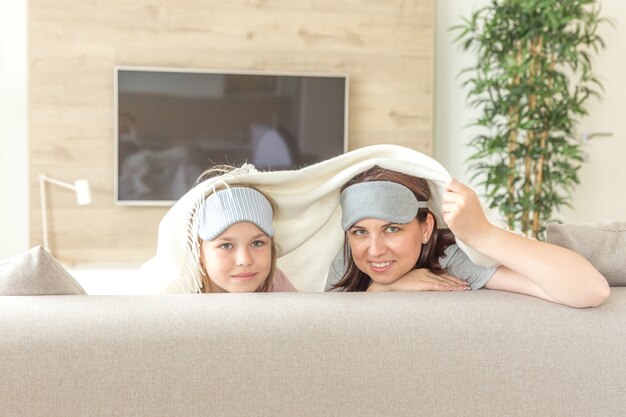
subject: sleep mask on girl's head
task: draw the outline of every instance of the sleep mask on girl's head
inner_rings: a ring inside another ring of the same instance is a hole
[[[249,222],[254,224],[271,238],[274,234],[272,206],[266,197],[258,191],[247,187],[231,187],[215,192],[205,200],[201,209],[198,225],[198,234],[202,240],[213,240],[233,224],[241,222]]]
[[[341,225],[345,232],[360,220],[371,218],[383,220],[399,224],[406,224],[416,218],[419,208],[428,208],[428,201],[418,201],[412,191],[398,183],[386,181],[371,181],[352,185],[343,190],[340,199],[340,204],[342,208],[342,216]]]

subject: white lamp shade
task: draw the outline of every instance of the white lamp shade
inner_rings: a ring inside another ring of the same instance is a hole
[[[75,188],[77,199],[77,205],[86,205],[91,204],[92,201],[90,184],[88,180],[77,180],[75,183]]]

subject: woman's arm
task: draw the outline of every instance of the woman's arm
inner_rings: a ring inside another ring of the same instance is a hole
[[[433,273],[426,268],[420,268],[412,270],[392,283],[385,285],[372,282],[366,291],[370,292],[393,291],[462,291],[471,289],[468,283],[448,274],[442,274],[438,275]]]
[[[442,208],[445,221],[456,237],[475,249],[502,264],[487,284],[487,288],[496,289],[526,294],[574,307],[590,307],[600,305],[608,298],[610,291],[607,281],[586,259],[570,250],[515,234],[495,226],[487,221],[477,196],[472,189],[453,179],[447,186]]]

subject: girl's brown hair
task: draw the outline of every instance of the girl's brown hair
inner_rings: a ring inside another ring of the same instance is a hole
[[[445,273],[446,269],[441,266],[439,259],[444,256],[445,249],[455,242],[454,235],[447,229],[438,230],[436,217],[428,208],[419,208],[416,218],[421,225],[425,222],[429,213],[432,217],[434,225],[432,234],[427,243],[422,245],[420,255],[413,269],[422,268],[427,268],[432,272],[439,275]],[[341,191],[350,186],[359,183],[373,181],[388,181],[400,184],[410,189],[419,201],[428,201],[431,197],[430,187],[425,179],[375,166],[368,170],[354,177],[343,186]],[[346,232],[343,249],[344,255],[344,274],[341,280],[331,287],[331,290],[352,291],[366,291],[371,283],[370,277],[358,269],[352,257]]]
[[[271,246],[271,264],[269,274],[267,278],[264,282],[255,292],[271,292],[273,285],[273,279],[276,268],[276,247],[273,236],[270,238]],[[208,179],[229,173],[236,168],[226,165],[217,165],[203,172],[196,181],[194,186]],[[201,293],[211,293],[211,281],[207,274],[204,265],[200,267],[202,284]],[[269,202],[272,208],[274,214],[276,211],[276,204],[271,198],[251,184],[241,183],[228,184],[232,187],[242,187],[251,188],[261,193]],[[227,187],[223,184],[215,184],[215,191],[219,191]],[[197,235],[197,243],[200,248],[202,242],[201,238]],[[210,194],[204,196],[205,200]]]

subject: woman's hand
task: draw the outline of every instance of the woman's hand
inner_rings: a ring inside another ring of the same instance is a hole
[[[469,284],[451,275],[447,274],[436,275],[426,268],[418,268],[410,271],[391,284],[385,285],[372,282],[367,291],[462,291],[470,289]]]
[[[486,218],[477,195],[473,190],[455,179],[453,179],[447,184],[443,199],[442,210],[444,220],[456,237],[471,246],[473,246],[473,242],[489,233],[493,227]]]

